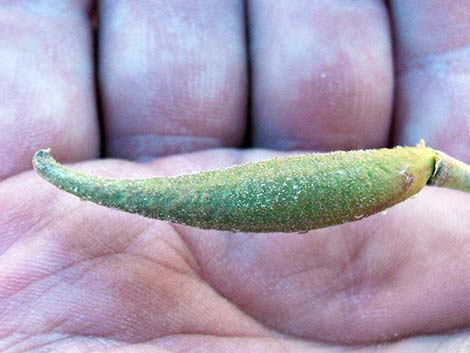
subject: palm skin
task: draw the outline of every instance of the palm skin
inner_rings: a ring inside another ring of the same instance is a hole
[[[58,63],[45,70],[42,75],[61,88],[62,105],[47,90],[30,94],[28,82],[17,80],[1,87],[8,111],[23,111],[23,119],[4,121],[10,132],[1,134],[0,233],[0,350],[7,352],[301,352],[417,352],[465,350],[470,322],[469,287],[469,196],[455,191],[427,188],[415,198],[378,215],[353,223],[300,234],[244,234],[201,230],[142,218],[84,202],[47,184],[32,171],[27,161],[36,148],[52,146],[62,161],[88,160],[71,167],[92,174],[110,177],[149,177],[212,169],[272,157],[281,153],[262,148],[317,150],[385,146],[392,103],[390,74],[375,75],[378,89],[367,99],[355,97],[356,91],[369,87],[359,78],[351,91],[336,91],[338,103],[334,106],[315,98],[322,93],[301,90],[298,98],[282,102],[274,98],[287,95],[280,85],[272,88],[256,58],[270,52],[268,47],[254,48],[254,144],[254,149],[219,148],[239,145],[243,127],[245,81],[227,74],[227,83],[215,96],[212,85],[206,95],[189,96],[192,100],[211,97],[189,112],[201,120],[191,122],[178,79],[170,96],[177,100],[155,98],[148,104],[148,87],[155,87],[158,75],[122,80],[129,73],[121,60],[116,67],[111,55],[122,49],[113,47],[112,17],[124,21],[102,1],[103,48],[107,48],[101,63],[105,138],[100,142],[107,146],[108,156],[132,159],[159,157],[144,164],[116,159],[97,159],[99,139],[90,90],[91,72],[85,63],[79,70],[62,46],[70,42],[61,39],[56,45],[63,50]],[[406,83],[415,72],[396,77],[398,88],[394,143],[404,143],[420,120],[408,112],[412,108],[422,113],[424,103],[415,97],[417,88]],[[466,137],[465,124],[453,124],[448,135],[426,135],[436,146],[466,160],[470,152],[448,136]],[[80,32],[85,16],[67,15],[66,25],[77,32],[72,50],[85,51],[86,31]],[[364,117],[352,123],[340,124],[351,109]],[[61,16],[41,20],[40,26],[61,26]],[[262,25],[254,23],[254,43],[263,41]],[[310,85],[324,87],[323,95],[329,95],[337,80],[323,86],[312,79]],[[3,12],[18,16],[26,10],[10,5]],[[261,5],[252,7],[261,22],[266,11]],[[467,117],[464,104],[457,102],[452,109]],[[73,98],[78,96],[90,104],[77,107]],[[50,42],[64,35],[60,30],[46,39]],[[190,66],[184,76],[189,77],[199,68]],[[312,129],[312,121],[321,121],[319,130]],[[155,140],[143,133],[153,128]],[[48,114],[59,114],[55,120],[47,120]],[[37,34],[40,43],[47,28]],[[184,117],[175,121],[173,110]],[[26,20],[36,24],[36,14]],[[68,128],[75,121],[81,129]],[[281,77],[293,78],[292,70]],[[332,120],[322,120],[325,115],[333,115]],[[331,133],[332,129],[341,129],[337,136]],[[386,65],[390,58],[385,57],[380,65]],[[421,99],[431,102],[430,93]],[[374,12],[384,6],[372,5]],[[36,70],[23,65],[20,70]],[[284,123],[285,114],[293,118]],[[170,130],[159,130],[163,124]]]

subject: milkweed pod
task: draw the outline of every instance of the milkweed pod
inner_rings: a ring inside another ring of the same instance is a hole
[[[470,167],[442,153],[426,147],[421,143],[415,147],[399,147],[392,149],[365,150],[299,155],[240,165],[229,168],[171,177],[159,177],[151,179],[104,179],[75,172],[60,165],[51,157],[48,150],[41,150],[36,153],[33,160],[34,169],[45,179],[63,190],[98,204],[156,219],[207,229],[254,232],[304,232],[309,230],[358,220],[391,207],[417,193],[427,184],[454,188],[470,192]]]

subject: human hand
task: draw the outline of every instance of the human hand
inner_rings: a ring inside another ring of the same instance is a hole
[[[31,157],[36,149],[50,147],[60,162],[90,161],[74,165],[74,169],[108,177],[144,177],[179,174],[268,158],[282,153],[259,148],[302,150],[354,149],[400,144],[414,145],[423,136],[430,146],[469,162],[468,50],[470,5],[463,1],[393,1],[389,9],[380,2],[251,1],[245,18],[241,1],[214,2],[154,1],[100,1],[98,95],[95,88],[89,1],[0,2],[0,98],[0,162],[0,350],[7,352],[238,352],[447,352],[465,348],[470,321],[468,259],[470,196],[456,191],[430,188],[386,212],[355,223],[313,231],[305,235],[253,235],[206,231],[155,221],[82,202],[44,182],[30,170]],[[253,134],[250,149],[221,148],[248,145],[245,129],[247,102],[251,103]],[[99,159],[102,144],[107,157],[151,160],[145,163]],[[251,76],[247,74],[246,19],[249,23]],[[396,51],[392,53],[389,17],[393,21]]]

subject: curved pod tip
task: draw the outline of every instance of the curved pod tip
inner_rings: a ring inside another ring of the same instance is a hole
[[[46,149],[37,150],[35,154],[34,154],[32,162],[34,170],[35,170],[40,174],[49,166],[53,163],[56,162],[50,154],[50,148]]]

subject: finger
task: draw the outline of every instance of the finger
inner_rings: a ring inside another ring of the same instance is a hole
[[[426,0],[412,1],[394,0],[392,4],[394,24],[397,37],[397,117],[396,142],[402,144],[415,144],[420,138],[425,138],[427,143],[438,149],[441,149],[464,160],[470,161],[470,80],[468,79],[470,70],[470,2],[465,0],[446,2],[435,0],[430,1]]]
[[[246,75],[243,14],[242,2],[233,0],[218,2],[203,0],[194,2],[180,1],[141,1],[137,7],[134,1],[128,0],[111,1],[103,0],[101,4],[100,41],[100,77],[106,121],[106,146],[109,155],[130,158],[152,157],[213,147],[237,145],[242,141],[245,125]]]
[[[393,83],[390,36],[387,12],[381,0],[365,0],[346,3],[342,1],[281,1],[251,0],[249,10],[253,70],[254,140],[256,145],[284,149],[312,149],[321,150],[361,148],[387,145],[389,131]]]
[[[99,143],[95,110],[94,77],[91,50],[91,29],[87,12],[89,1],[64,1],[59,3],[53,0],[36,2],[26,1],[0,2],[0,84],[0,180],[30,168],[32,156],[37,149],[51,147],[59,154],[61,159],[68,161],[87,159],[97,155]]]

